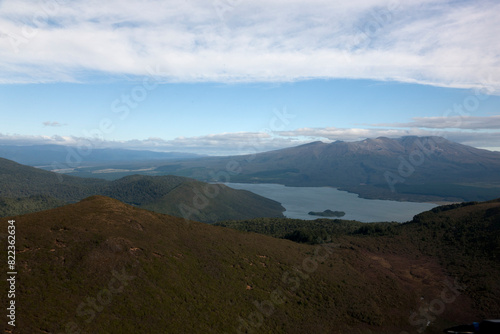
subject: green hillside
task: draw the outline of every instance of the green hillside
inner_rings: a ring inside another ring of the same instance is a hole
[[[22,214],[40,211],[49,209],[54,208],[65,205],[66,203],[62,201],[46,195],[33,195],[28,197],[16,198],[0,197],[0,217],[12,216]]]
[[[260,233],[278,238],[282,238],[304,243],[313,244],[323,243],[327,238],[349,235],[393,235],[398,233],[398,227],[401,223],[365,223],[354,221],[335,219],[327,219],[305,220],[286,218],[258,218],[247,220],[234,220],[219,222],[214,225],[232,228],[242,231]]]
[[[246,191],[232,189],[222,185],[213,185],[184,177],[172,176],[154,176],[134,175],[111,181],[96,179],[82,178],[58,174],[18,164],[8,160],[0,159],[0,199],[0,216],[14,215],[38,211],[55,207],[68,203],[75,202],[92,195],[104,195],[127,203],[154,211],[205,222],[212,222],[229,219],[248,219],[258,217],[282,217],[283,208],[280,203]]]
[[[97,193],[106,182],[100,179],[87,179],[50,172],[16,163],[6,159],[0,158],[0,197],[7,197],[11,198],[26,197],[33,195],[47,195],[65,202],[73,202]]]
[[[259,217],[283,217],[284,208],[277,202],[244,190],[236,190],[221,184],[210,184],[183,177],[173,176],[147,176],[133,175],[111,182],[105,189],[102,194],[139,207],[153,211],[204,222],[214,222],[229,219],[245,219]]]

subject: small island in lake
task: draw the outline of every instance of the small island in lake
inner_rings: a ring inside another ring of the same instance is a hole
[[[343,217],[345,214],[346,213],[342,211],[338,211],[326,210],[322,212],[314,212],[312,211],[308,213],[310,215],[326,217]]]

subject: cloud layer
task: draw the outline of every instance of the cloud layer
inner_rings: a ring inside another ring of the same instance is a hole
[[[375,124],[372,126],[389,127],[419,128],[444,129],[457,129],[480,130],[500,130],[500,116],[498,115],[484,117],[480,116],[458,116],[436,117],[414,117],[411,122],[405,123],[389,123]]]
[[[165,140],[161,138],[149,138],[141,140],[137,139],[125,141],[113,141],[98,137],[88,138],[69,136],[32,136],[9,134],[0,134],[0,145],[36,145],[51,144],[81,147],[85,150],[89,148],[117,148],[145,150],[187,152],[214,155],[235,155],[248,154],[295,146],[318,140],[326,142],[332,142],[337,140],[348,141],[355,141],[380,137],[398,138],[404,136],[441,136],[453,141],[472,146],[500,151],[500,131],[490,131],[485,125],[486,130],[477,129],[473,130],[448,129],[444,128],[424,129],[415,127],[401,128],[382,127],[378,128],[303,128],[290,131],[264,132],[249,132],[225,133],[194,137],[179,137],[172,140]]]
[[[239,133],[229,133],[217,134],[195,137],[181,137],[170,140],[165,140],[161,138],[149,138],[141,140],[136,139],[124,141],[115,141],[97,137],[92,138],[71,136],[52,136],[8,134],[0,134],[0,145],[62,145],[67,146],[80,147],[85,150],[89,148],[116,148],[146,150],[163,151],[187,152],[212,155],[232,155],[249,154],[298,145],[308,142],[304,139],[298,140],[294,138],[280,137],[268,133],[254,132],[243,132]]]
[[[496,30],[500,5],[499,1],[419,0],[352,0],[348,1],[298,0],[193,0],[181,1],[147,0],[112,0],[108,1],[86,0],[7,0],[0,3],[0,83],[51,82],[82,82],[128,76],[149,76],[147,68],[161,68],[157,78],[166,82],[185,82],[216,81],[221,82],[290,81],[314,78],[358,78],[422,83],[450,87],[488,87],[496,92],[500,92],[500,47]]]

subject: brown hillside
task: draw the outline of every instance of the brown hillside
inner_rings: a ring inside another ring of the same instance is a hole
[[[189,221],[136,208],[106,197],[93,196],[78,203],[42,212],[15,217],[17,258],[16,333],[350,333],[415,333],[422,328],[427,333],[438,333],[443,328],[461,321],[476,320],[477,314],[471,309],[473,302],[460,291],[431,322],[429,327],[424,326],[420,310],[430,318],[429,307],[436,306],[445,290],[445,298],[452,299],[446,282],[453,282],[435,258],[424,255],[413,246],[394,237],[342,237],[328,244],[313,246]],[[6,294],[1,294],[1,305],[6,305]],[[6,231],[7,219],[2,219],[2,230]],[[1,290],[6,291],[6,281],[2,279]],[[6,239],[2,237],[2,248],[6,248]]]

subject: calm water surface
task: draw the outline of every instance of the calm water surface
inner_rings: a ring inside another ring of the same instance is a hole
[[[310,220],[320,218],[320,217],[308,215],[309,211],[323,211],[327,209],[334,211],[343,211],[347,214],[340,219],[355,220],[363,222],[371,222],[390,221],[403,222],[411,220],[414,215],[431,209],[438,206],[434,204],[411,202],[404,202],[385,200],[373,200],[360,198],[357,194],[347,192],[328,187],[287,187],[277,184],[256,184],[226,183],[227,186],[236,189],[244,189],[274,200],[280,202],[286,210],[283,215],[290,218],[306,219]]]

